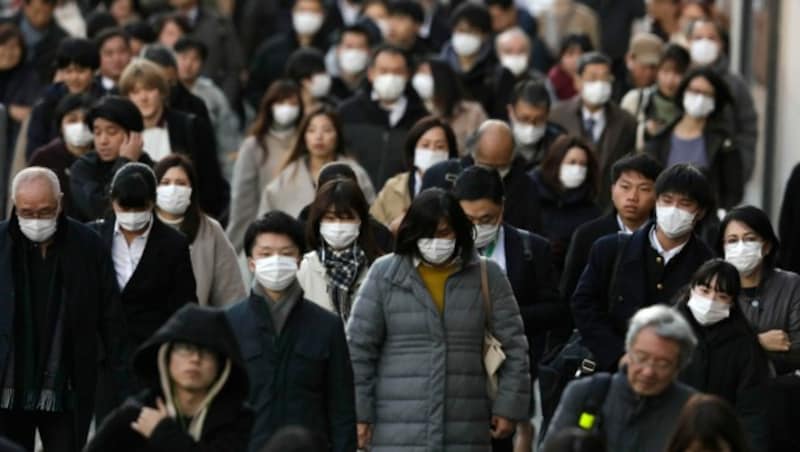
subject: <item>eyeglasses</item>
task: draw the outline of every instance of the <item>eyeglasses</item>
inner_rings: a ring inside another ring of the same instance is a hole
[[[215,353],[213,351],[207,348],[189,343],[177,342],[173,344],[172,349],[173,352],[183,357],[188,357],[192,356],[196,354],[200,359],[211,356]]]
[[[666,372],[670,371],[674,368],[675,364],[673,361],[658,358],[654,358],[643,352],[633,352],[629,354],[629,362],[634,365],[642,367],[648,367],[658,372]]]
[[[17,212],[18,217],[26,219],[48,219],[53,218],[57,215],[58,211],[58,207],[50,207],[45,209],[37,210],[31,210],[27,209],[19,210]]]

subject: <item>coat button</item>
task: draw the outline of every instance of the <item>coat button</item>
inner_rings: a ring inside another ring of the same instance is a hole
[[[663,285],[662,283],[658,283],[656,286],[657,289],[659,290],[663,290]]]
[[[663,258],[659,256],[660,257],[656,257],[656,262],[660,264],[661,262],[662,264]]]

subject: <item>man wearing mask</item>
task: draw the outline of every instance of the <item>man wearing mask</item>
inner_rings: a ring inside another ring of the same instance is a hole
[[[0,382],[3,396],[0,400],[0,435],[13,440],[28,450],[34,450],[34,436],[37,428],[46,451],[80,451],[85,444],[94,407],[98,367],[113,371],[117,384],[125,381],[125,366],[120,339],[124,337],[124,322],[110,255],[93,230],[65,216],[61,208],[62,193],[56,174],[46,168],[30,167],[16,174],[12,186],[12,199],[15,208],[9,220],[0,223],[0,337],[5,338],[4,348],[0,352]]]
[[[405,170],[403,152],[407,131],[421,118],[426,115],[426,110],[417,96],[409,91],[407,86],[410,70],[408,57],[401,49],[384,44],[374,52],[367,73],[369,85],[341,104],[339,111],[344,128],[344,137],[347,148],[370,176],[374,187],[382,187],[387,179]]]
[[[515,85],[525,80],[530,80],[542,82],[547,86],[548,96],[554,97],[553,89],[545,75],[532,67],[531,62],[531,40],[523,29],[519,27],[512,27],[497,35],[495,39],[495,49],[499,62],[492,77],[492,85],[491,89],[493,93],[491,116],[497,119],[508,120],[507,108]]]
[[[514,87],[506,111],[511,123],[516,145],[514,153],[525,160],[525,169],[530,170],[540,164],[550,146],[564,131],[555,124],[548,121],[548,117],[550,110],[550,95],[543,82],[531,80],[523,80]]]
[[[362,23],[346,26],[342,31],[339,42],[335,51],[338,74],[332,79],[331,93],[336,99],[347,99],[356,93],[366,77],[366,69],[369,62],[371,45],[373,44],[371,34],[366,25]]]
[[[611,98],[613,77],[611,60],[602,53],[590,52],[583,55],[579,61],[577,85],[580,94],[571,100],[561,103],[553,108],[550,119],[572,135],[582,136],[595,146],[601,183],[598,201],[601,207],[607,207],[610,203],[610,170],[614,162],[635,149],[637,123],[634,117],[619,107]]]
[[[249,268],[255,276],[250,297],[226,309],[226,315],[237,337],[250,379],[255,384],[251,387],[249,401],[255,410],[255,423],[248,451],[260,452],[269,438],[284,426],[293,424],[305,427],[329,445],[331,451],[342,452],[356,450],[356,418],[353,374],[342,323],[338,317],[305,298],[303,290],[297,282],[296,275],[305,244],[302,225],[283,212],[273,211],[251,224],[245,235],[244,246]]]
[[[629,320],[638,309],[655,304],[670,304],[677,291],[689,282],[695,270],[712,256],[711,251],[694,233],[694,226],[703,219],[712,204],[713,195],[706,177],[696,168],[688,164],[677,164],[660,174],[656,182],[656,221],[640,228],[631,235],[609,235],[598,240],[592,247],[586,267],[571,298],[573,318],[581,336],[583,345],[589,349],[598,370],[614,370],[624,352],[623,341]]]

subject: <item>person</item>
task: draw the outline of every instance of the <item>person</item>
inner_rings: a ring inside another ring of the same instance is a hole
[[[279,174],[281,166],[291,151],[298,134],[298,126],[304,115],[299,86],[289,80],[284,79],[276,81],[270,86],[261,102],[257,115],[245,139],[239,147],[233,171],[230,216],[226,231],[237,252],[241,252],[245,229],[255,220],[263,189]]]
[[[550,243],[542,236],[515,228],[502,222],[502,213],[505,208],[503,183],[497,172],[484,167],[474,166],[466,169],[456,180],[453,192],[466,216],[472,222],[475,229],[475,247],[484,258],[493,260],[503,269],[508,278],[519,305],[530,349],[530,368],[531,382],[535,381],[538,375],[538,364],[544,353],[549,330],[568,314],[567,306],[561,301],[557,288]],[[515,442],[521,446],[531,445],[534,434],[530,420],[518,424]],[[531,407],[530,416],[534,413],[535,397],[532,389]],[[495,442],[496,451],[501,446]]]
[[[655,182],[663,169],[660,164],[646,154],[636,154],[619,160],[612,168],[612,178],[611,197],[615,211],[579,226],[574,232],[566,255],[564,270],[562,274],[560,288],[561,294],[567,299],[571,298],[580,277],[584,270],[591,249],[596,240],[604,236],[621,232],[631,234],[648,224],[653,215],[656,202]]]
[[[374,187],[382,187],[388,179],[404,170],[403,153],[402,149],[408,132],[417,121],[427,114],[418,97],[412,93],[407,84],[410,74],[410,63],[404,52],[399,48],[383,45],[374,50],[367,72],[368,84],[354,96],[342,102],[338,109],[344,128],[344,139],[346,147],[369,174]]]
[[[480,125],[487,119],[487,115],[480,103],[474,101],[466,100],[464,91],[457,74],[447,62],[439,59],[428,59],[418,65],[412,81],[412,85],[419,96],[423,101],[429,113],[443,118],[451,127],[456,137],[457,145],[457,154],[464,155],[467,151],[466,143]]]
[[[606,56],[597,52],[590,52],[582,56],[579,63],[576,82],[581,94],[571,100],[556,105],[551,112],[550,120],[562,127],[571,135],[583,137],[594,146],[599,167],[600,185],[598,203],[602,209],[610,205],[610,170],[614,162],[635,150],[636,121],[634,117],[619,107],[611,98],[611,60]]]
[[[196,187],[197,179],[193,163],[181,154],[171,154],[155,164],[154,171],[158,182],[155,214],[161,222],[182,232],[190,242],[190,253],[192,269],[197,285],[197,299],[200,304],[221,307],[239,300],[245,296],[246,292],[242,279],[237,271],[231,271],[237,267],[236,253],[220,224],[200,210]]]
[[[131,55],[140,55],[142,49],[146,46],[155,44],[157,40],[157,36],[154,27],[149,21],[139,20],[134,21],[123,25],[123,29],[130,37]]]
[[[335,51],[337,74],[332,80],[331,91],[332,96],[338,99],[346,99],[354,95],[362,85],[366,77],[366,71],[374,38],[368,26],[361,21],[343,28]]]
[[[655,451],[664,450],[676,425],[680,411],[695,392],[692,388],[678,381],[678,376],[688,363],[697,342],[690,326],[678,312],[666,306],[657,305],[640,309],[632,318],[625,339],[625,364],[621,366],[619,371],[611,375],[603,373],[571,382],[567,387],[544,439],[545,449],[553,436],[564,428],[573,427],[585,416],[589,397],[594,397],[598,405],[597,413],[587,413],[595,418],[594,423],[603,423],[600,433],[604,438],[609,451]]]
[[[564,37],[560,45],[557,62],[548,70],[547,75],[549,81],[555,93],[555,100],[560,101],[567,101],[579,94],[579,89],[577,85],[579,62],[583,54],[593,51],[594,47],[588,36],[584,34],[571,34]]]
[[[800,368],[800,277],[795,273],[776,268],[776,257],[780,249],[780,244],[768,217],[762,210],[749,205],[732,209],[723,219],[720,225],[720,234],[716,244],[717,251],[736,267],[740,274],[742,290],[738,303],[744,315],[758,334],[759,341],[766,352],[779,375]]]
[[[651,86],[656,82],[657,68],[662,56],[664,44],[660,37],[650,33],[637,33],[631,37],[627,52],[624,57],[627,75],[627,79],[621,81],[624,90],[621,93],[626,93],[632,89],[639,89]]]
[[[292,52],[285,64],[285,77],[293,81],[301,88],[304,110],[308,112],[323,105],[336,106],[339,101],[331,96],[332,77],[326,71],[324,54],[315,48],[301,48]]]
[[[105,421],[98,426],[96,434],[85,450],[89,452],[99,452],[108,450],[153,452],[162,450],[181,451],[214,450],[244,451],[253,422],[253,411],[245,404],[249,379],[235,336],[223,312],[207,307],[187,305],[176,312],[139,348],[133,358],[133,369],[146,388],[128,399],[111,413]]]
[[[600,50],[601,41],[600,36],[600,23],[597,13],[583,2],[574,0],[557,0],[541,3],[536,7],[537,11],[533,14],[537,19],[538,35],[545,45],[545,51],[552,55],[556,54],[565,37],[573,34],[586,35],[593,49]],[[627,42],[628,38],[624,38],[623,42]]]
[[[93,40],[93,41],[99,52],[99,66],[98,73],[95,77],[95,82],[102,90],[102,94],[118,94],[118,90],[117,85],[124,69],[130,62],[133,56],[131,49],[128,35],[122,28],[116,27],[112,27],[101,31]]]
[[[440,162],[457,157],[458,148],[455,135],[451,127],[440,117],[428,116],[419,120],[410,130],[406,138],[405,153],[405,158],[408,170],[387,180],[371,207],[370,212],[374,217],[388,227],[394,226],[395,230],[411,203],[413,198],[418,195],[422,187],[422,179],[428,168]]]
[[[72,203],[79,214],[79,218],[94,220],[104,217],[111,208],[109,197],[109,185],[114,175],[121,167],[130,162],[141,162],[152,166],[152,161],[147,154],[143,152],[141,134],[143,127],[141,113],[130,100],[117,96],[106,96],[92,106],[84,120],[93,134],[93,149],[76,160],[70,168],[70,189],[72,197]]]
[[[492,31],[497,35],[516,27],[519,27],[521,31],[527,35],[536,37],[539,26],[526,8],[518,6],[514,1],[508,0],[487,0],[486,4],[492,19]]]
[[[403,50],[412,62],[416,63],[428,57],[432,52],[420,33],[421,29],[425,24],[425,12],[421,3],[409,0],[395,0],[388,3],[388,32],[385,37],[386,42]]]
[[[0,137],[4,142],[7,149],[13,149],[23,123],[29,117],[32,107],[41,94],[41,90],[45,81],[39,80],[36,68],[26,61],[26,47],[23,34],[14,23],[0,23],[0,76],[0,102],[6,107],[9,120],[7,127],[6,136]]]
[[[529,412],[530,388],[528,349],[523,323],[511,288],[500,267],[494,261],[479,261],[474,249],[472,225],[452,194],[441,189],[428,189],[415,198],[398,230],[395,253],[380,258],[371,267],[355,301],[347,327],[347,337],[355,376],[356,408],[359,447],[394,449],[421,447],[432,450],[452,450],[456,448],[489,448],[490,437],[503,438],[512,434],[516,422],[526,420]],[[499,374],[496,399],[490,401],[481,351],[487,322],[491,322],[490,330],[501,343],[506,357]],[[481,278],[486,278],[491,306],[487,305],[481,293]],[[411,363],[431,363],[421,368]]]
[[[245,235],[245,246],[250,271],[254,273],[255,279],[249,296],[226,310],[225,314],[234,331],[247,365],[247,371],[253,384],[250,389],[248,399],[256,412],[254,428],[249,438],[248,451],[259,452],[271,438],[277,438],[283,428],[290,425],[302,426],[319,438],[319,444],[332,451],[351,451],[356,449],[356,425],[353,372],[342,323],[337,316],[307,299],[296,277],[302,251],[305,247],[302,227],[297,220],[280,211],[272,211],[250,225]]]
[[[522,28],[515,26],[498,34],[494,40],[495,52],[499,61],[492,77],[492,101],[489,113],[493,118],[507,120],[509,119],[507,108],[512,103],[511,99],[516,85],[525,81],[541,82],[546,86],[548,98],[554,96],[553,89],[545,75],[533,67],[531,56],[533,51],[531,39]],[[500,0],[501,4],[509,0]],[[490,11],[493,5],[489,5]]]
[[[56,173],[44,168],[32,167],[21,170],[13,179],[11,193],[14,209],[9,219],[0,223],[0,247],[3,263],[0,267],[0,318],[0,335],[6,338],[3,352],[0,356],[0,379],[3,396],[0,400],[0,435],[20,444],[26,451],[34,450],[34,435],[37,428],[44,448],[49,451],[80,451],[87,440],[95,400],[95,385],[99,368],[109,369],[122,381],[126,378],[123,337],[125,325],[109,253],[91,229],[66,216],[61,207],[62,194]]]
[[[53,15],[57,0],[23,0],[17,13],[3,21],[13,23],[23,33],[25,46],[25,59],[37,72],[39,80],[45,82],[53,79],[53,69],[59,42],[68,36],[66,31],[61,28],[54,19]]]
[[[707,213],[712,197],[708,181],[699,170],[687,164],[678,164],[662,172],[656,181],[656,220],[647,224],[629,236],[610,235],[597,240],[592,246],[586,266],[571,297],[572,315],[583,345],[591,351],[592,358],[598,370],[614,370],[623,354],[623,339],[629,320],[639,308],[655,304],[668,304],[701,265],[711,257],[711,251],[692,231]]]
[[[138,0],[103,0],[102,3],[106,10],[113,16],[117,23],[124,25],[139,20],[141,16],[141,9]]]
[[[562,135],[551,145],[540,166],[534,169],[530,174],[539,203],[542,221],[541,232],[551,242],[554,264],[560,273],[563,271],[567,252],[574,232],[578,227],[600,216],[602,212],[593,201],[598,189],[598,163],[588,143],[577,137],[566,135]]]
[[[320,443],[319,435],[315,435],[309,429],[298,426],[288,426],[282,428],[276,432],[259,452],[316,452],[324,448]]]
[[[506,115],[510,121],[514,135],[516,147],[514,153],[523,157],[526,163],[525,168],[530,171],[542,162],[547,151],[553,143],[563,132],[561,128],[548,120],[551,105],[550,96],[544,84],[533,80],[522,80],[513,89],[506,108]]]
[[[651,33],[659,37],[663,42],[676,42],[682,37],[683,31],[679,22],[681,12],[681,8],[684,3],[682,0],[657,0],[646,4],[647,15],[638,22],[634,24],[634,31],[638,30]]]
[[[647,152],[666,166],[684,162],[692,163],[705,172],[711,184],[719,207],[725,209],[729,209],[739,204],[744,194],[745,177],[741,154],[736,146],[734,134],[725,120],[724,115],[728,108],[732,107],[732,100],[724,80],[709,68],[695,68],[688,72],[681,83],[675,98],[676,102],[680,101],[683,112],[679,119],[650,140],[645,147]]]
[[[276,177],[264,187],[258,211],[260,215],[272,210],[280,210],[296,217],[302,209],[314,199],[318,174],[324,164],[336,161],[349,163],[356,174],[358,182],[368,203],[374,201],[375,192],[368,173],[357,163],[346,155],[342,134],[342,125],[336,112],[328,107],[322,107],[308,113],[298,128],[298,138]]]
[[[158,44],[162,45],[171,49],[180,37],[188,35],[191,30],[191,26],[186,16],[177,12],[170,12],[168,10],[157,14],[153,17],[152,21],[156,32]]]
[[[718,396],[706,394],[696,394],[691,397],[681,411],[679,416],[677,425],[665,452],[683,452],[689,450],[723,450],[733,452],[744,452],[750,450],[742,424],[731,404]]]
[[[778,226],[778,230],[781,242],[781,248],[778,257],[778,263],[780,268],[797,273],[800,272],[800,243],[794,233],[797,229],[798,225],[800,201],[798,202],[797,195],[800,184],[800,164],[796,164],[793,168],[785,186],[783,198],[780,210],[780,214]]]
[[[770,377],[770,367],[766,354],[759,344],[758,339],[737,304],[740,288],[739,273],[733,265],[721,259],[713,259],[702,265],[694,274],[687,290],[678,297],[676,308],[691,326],[699,342],[688,365],[681,373],[679,380],[701,392],[720,396],[734,406],[748,433],[752,450],[769,450],[769,438],[766,408],[763,395]]]

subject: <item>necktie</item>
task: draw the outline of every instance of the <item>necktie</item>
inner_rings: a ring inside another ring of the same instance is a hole
[[[595,143],[595,136],[594,129],[596,124],[596,120],[591,117],[587,117],[589,118],[584,119],[584,127],[587,134],[592,143]]]

